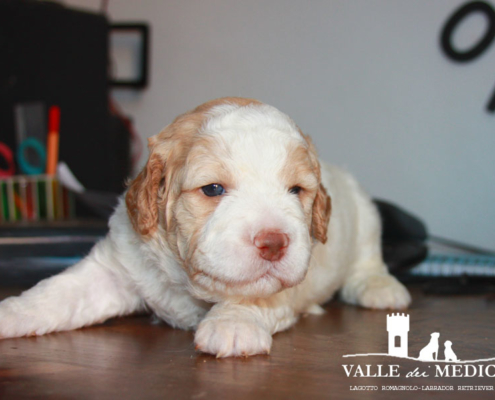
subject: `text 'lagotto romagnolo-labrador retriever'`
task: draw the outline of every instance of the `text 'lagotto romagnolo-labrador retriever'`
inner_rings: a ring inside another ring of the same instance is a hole
[[[410,294],[387,270],[382,259],[380,244],[381,228],[377,210],[352,176],[340,169],[319,163],[313,144],[289,117],[275,108],[250,99],[224,98],[206,103],[179,117],[161,132],[149,140],[149,159],[143,170],[130,185],[111,218],[109,234],[95,246],[86,258],[58,275],[45,280],[18,296],[0,302],[0,337],[9,338],[75,329],[104,321],[109,318],[149,310],[174,327],[195,330],[196,349],[220,357],[265,354],[270,352],[273,334],[293,325],[301,313],[322,313],[319,305],[329,300],[338,289],[344,301],[364,307],[402,309],[410,303]]]

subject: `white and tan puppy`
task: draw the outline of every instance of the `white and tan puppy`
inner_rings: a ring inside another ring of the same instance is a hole
[[[379,216],[370,199],[347,172],[319,163],[313,145],[289,117],[272,107],[249,99],[225,98],[206,103],[179,117],[160,133],[149,140],[150,157],[145,168],[132,183],[110,220],[110,232],[82,261],[58,275],[43,281],[20,296],[9,298],[0,303],[0,337],[7,338],[74,329],[104,321],[109,318],[149,310],[174,327],[196,330],[195,343],[199,350],[222,357],[269,353],[273,334],[293,325],[301,313],[320,313],[320,304],[328,301],[339,288],[343,301],[371,308],[405,308],[411,301],[406,289],[388,273],[381,256]]]

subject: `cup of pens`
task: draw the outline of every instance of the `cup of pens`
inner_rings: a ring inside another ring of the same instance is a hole
[[[0,143],[0,155],[6,168],[0,167],[0,224],[7,223],[70,219],[75,217],[74,195],[61,185],[57,179],[56,172],[58,160],[60,129],[60,107],[51,105],[48,112],[48,123],[46,123],[45,108],[42,103],[17,104],[15,111],[17,152],[15,152],[4,143]]]

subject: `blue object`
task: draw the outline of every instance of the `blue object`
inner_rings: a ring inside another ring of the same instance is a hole
[[[44,173],[46,165],[46,151],[44,146],[37,138],[31,137],[22,141],[18,148],[17,155],[17,161],[21,172],[29,175],[33,175],[40,174]],[[28,162],[25,157],[25,152],[27,148],[31,148],[37,153],[39,161],[39,165],[33,165]]]

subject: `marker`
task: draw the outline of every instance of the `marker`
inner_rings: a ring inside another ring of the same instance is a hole
[[[47,145],[47,155],[46,174],[53,176],[56,174],[56,169],[58,161],[59,145],[60,112],[60,108],[57,106],[51,106],[49,110],[48,126]]]

